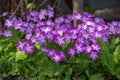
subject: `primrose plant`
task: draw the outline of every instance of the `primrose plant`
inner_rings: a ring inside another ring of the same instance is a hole
[[[105,23],[105,21],[101,18],[96,17],[86,12],[82,13],[83,14],[75,13],[74,13],[70,15],[61,16],[56,18],[55,17],[54,9],[50,7],[46,8],[48,9],[42,9],[39,11],[33,10],[28,13],[30,14],[25,14],[21,17],[15,17],[12,19],[8,19],[6,20],[4,25],[5,25],[7,29],[3,31],[1,29],[0,31],[0,35],[2,35],[6,37],[8,37],[12,36],[12,32],[8,29],[10,28],[14,28],[14,30],[16,30],[25,34],[25,37],[18,41],[17,46],[16,44],[17,48],[21,51],[23,51],[27,54],[31,54],[34,53],[34,49],[35,43],[39,43],[40,45],[40,51],[46,52],[46,56],[50,57],[53,61],[58,62],[62,61],[63,59],[66,60],[66,56],[68,55],[72,57],[78,54],[82,53],[89,56],[92,60],[97,60],[95,59],[99,58],[99,51],[101,50],[101,46],[98,44],[97,39],[100,38],[105,42],[107,42],[111,34],[120,34],[120,22],[115,21],[111,23]],[[78,25],[73,25],[73,21],[78,19],[79,23]],[[70,47],[70,44],[67,49],[62,48],[69,43],[69,44],[73,43]],[[53,43],[49,46],[58,45],[55,47],[49,47],[48,43]]]

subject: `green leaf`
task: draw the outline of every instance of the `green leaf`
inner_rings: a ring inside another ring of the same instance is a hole
[[[120,78],[120,67],[118,67],[115,72],[116,72],[116,75],[119,80]]]
[[[41,74],[40,74],[38,78],[38,80],[46,80],[46,76]]]
[[[21,51],[17,51],[16,54],[16,61],[26,59],[27,55],[26,56],[25,52]]]
[[[36,48],[39,49],[40,49],[40,44],[36,42],[35,45]]]
[[[110,48],[113,49],[114,49],[116,45],[120,42],[120,38],[119,37],[111,40]]]
[[[118,44],[120,40],[119,36],[118,38],[113,39],[112,42],[114,45]]]
[[[116,48],[114,54],[113,52],[115,62],[118,62],[120,59],[120,46],[119,44]]]
[[[33,3],[29,3],[28,5],[27,3],[27,9],[35,8],[35,5]]]
[[[89,80],[104,80],[104,76],[103,78],[102,74],[98,73],[96,74],[91,75]]]
[[[79,80],[85,80],[86,76],[82,75],[80,75]]]

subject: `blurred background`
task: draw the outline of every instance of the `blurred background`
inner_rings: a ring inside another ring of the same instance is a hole
[[[11,15],[12,14],[16,11],[16,14],[20,15],[22,13],[30,9],[31,8],[33,8],[38,9],[43,8],[49,5],[54,7],[56,11],[59,15],[70,14],[73,12],[79,12],[81,13],[85,11],[95,14],[97,16],[102,17],[107,20],[120,20],[120,0],[0,0],[0,15],[2,15],[3,12],[7,12]],[[0,17],[1,18],[3,16]],[[17,9],[19,10],[16,10]]]

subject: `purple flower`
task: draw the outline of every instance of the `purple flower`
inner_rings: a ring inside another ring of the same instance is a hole
[[[88,26],[89,25],[83,24],[82,27],[83,30],[87,30]]]
[[[24,50],[27,54],[32,54],[34,51],[34,47],[33,43],[29,42],[31,41],[26,41],[24,47],[23,51]]]
[[[35,11],[31,11],[30,14],[33,18],[34,17],[38,16],[38,12],[34,10]]]
[[[95,23],[92,21],[86,21],[86,25],[89,26],[95,26]]]
[[[23,23],[21,19],[19,20],[14,20],[13,25],[15,30],[21,29],[21,27]]]
[[[59,24],[64,22],[64,17],[62,16],[60,17],[59,17],[55,19],[55,23]]]
[[[108,30],[109,28],[109,33],[112,34],[117,34],[117,33],[120,28],[120,26],[118,26],[118,22],[111,22],[113,23],[108,23],[109,27]]]
[[[74,47],[70,47],[68,50],[68,54],[72,57],[75,55],[76,51]]]
[[[102,28],[105,26],[99,25],[97,27],[97,31],[101,31],[105,28]]]
[[[60,35],[58,36],[63,36],[66,30],[67,29],[57,29],[56,32],[56,34]]]
[[[54,16],[54,9],[52,7],[48,6],[48,13],[47,14],[49,18],[53,18]]]
[[[6,30],[3,32],[3,36],[7,37],[11,37],[12,36],[12,32],[10,30]]]
[[[38,42],[37,41],[37,40],[35,36],[31,36],[30,39],[32,43]]]
[[[27,21],[28,21],[32,20],[32,16],[28,15],[27,16]]]
[[[25,40],[19,40],[17,44],[17,48],[22,51],[24,50],[25,42]]]
[[[95,28],[93,26],[89,26],[88,28],[88,32],[91,33],[95,32]]]
[[[26,28],[29,27],[29,23],[28,22],[24,22],[23,21],[22,26]]]
[[[57,53],[55,49],[48,49],[46,55],[50,57],[51,57],[55,56],[53,55]]]
[[[28,22],[28,27],[30,27],[32,29],[36,28],[35,27],[33,23],[31,21],[29,24]]]
[[[74,19],[80,20],[82,16],[81,14],[75,13],[71,16],[73,16],[73,20]]]
[[[85,52],[88,53],[89,53],[93,50],[92,46],[88,46],[90,45],[86,46]]]
[[[119,25],[119,21],[113,21],[111,24],[115,26],[118,26]]]
[[[102,38],[102,34],[104,33],[100,32],[96,32],[92,35],[95,36],[97,38]]]
[[[83,36],[86,40],[87,39],[90,37],[90,34],[86,32],[84,34],[83,32]]]
[[[35,22],[39,21],[38,20],[38,17],[36,17],[38,16],[34,17],[31,19]]]
[[[71,34],[67,33],[65,33],[64,38],[65,36],[65,41],[71,42],[72,41]]]
[[[97,38],[93,37],[90,37],[89,40],[93,43],[97,43]]]
[[[40,47],[40,51],[47,52],[48,52],[49,48],[48,50],[48,47],[44,46],[45,47]]]
[[[65,40],[64,37],[58,36],[56,36],[54,42],[58,44],[60,46],[64,45],[65,44]]]
[[[46,35],[46,37],[47,39],[52,41],[54,39],[54,35],[50,32],[49,31]]]
[[[91,51],[91,53],[89,53],[89,57],[93,60],[95,60],[99,57],[98,52],[94,51]]]
[[[100,24],[104,24],[105,23],[103,19],[98,17],[94,18],[95,23]]]
[[[53,24],[52,20],[47,20],[46,23],[47,26],[52,26],[52,22]]]
[[[60,53],[58,53],[54,54],[54,55],[51,59],[56,62],[60,62],[62,59],[61,55],[58,54]]]
[[[95,43],[94,43],[91,45],[93,49],[94,50],[98,51],[101,50],[101,46],[99,44]]]
[[[26,31],[26,28],[23,26],[20,27],[22,28],[18,30],[23,33]]]
[[[33,32],[33,29],[29,27],[26,28],[26,33],[28,33],[28,34]]]
[[[66,59],[65,53],[62,51],[58,51],[59,55],[64,59]]]
[[[42,32],[47,33],[53,30],[52,29],[51,27],[42,27],[41,30]]]
[[[6,20],[5,21],[5,27],[6,25],[8,29],[9,28],[14,25],[12,23],[13,21],[8,19]]]
[[[39,34],[41,35],[37,38],[36,38],[39,43],[41,44],[46,43],[46,36],[43,34]]]
[[[106,42],[108,41],[109,36],[105,35],[103,35],[102,38],[103,41]]]
[[[76,43],[75,46],[76,51],[78,54],[84,51],[84,45],[79,43]]]
[[[85,39],[86,40],[83,36],[78,36],[77,41],[77,43],[85,43]]]
[[[32,34],[30,33],[28,35],[27,33],[25,37],[28,41],[32,36]]]
[[[47,10],[43,9],[42,9],[39,14],[39,20],[45,19],[45,17],[47,14]]]

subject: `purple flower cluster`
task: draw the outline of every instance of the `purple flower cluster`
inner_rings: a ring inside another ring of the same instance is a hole
[[[27,53],[28,54],[32,54],[34,51],[34,46],[32,42],[30,41],[23,40],[19,40],[17,46],[17,48],[21,51],[23,51]]]
[[[64,51],[60,51],[53,49],[48,49],[50,48],[43,46],[45,47],[41,47],[40,50],[44,52],[46,52],[46,56],[50,57],[53,61],[58,62],[59,62],[63,59],[67,59],[66,58]]]
[[[109,27],[109,34],[120,34],[120,22],[118,21],[114,21],[110,23],[108,23]]]
[[[74,42],[76,43],[74,45],[69,47],[67,53],[72,57],[76,55],[76,54],[83,53],[89,56],[92,60],[96,60],[99,56],[99,51],[101,50],[101,46],[97,43],[97,39],[100,38],[104,41],[107,42],[110,35],[113,34],[120,34],[120,22],[116,22],[108,23],[106,24],[102,18],[94,17],[94,15],[92,15],[86,12],[82,14],[76,13],[70,15],[62,16],[55,18],[54,15],[54,9],[50,7],[46,8],[48,9],[42,9],[39,11],[34,10],[29,13],[21,18],[14,17],[12,20],[8,19],[5,22],[5,26],[8,28],[13,27],[14,29],[19,31],[25,33],[25,37],[26,41],[24,40],[22,40],[18,41],[17,48],[20,48],[18,49],[24,51],[27,53],[33,53],[34,51],[34,43],[38,42],[41,44],[45,44],[50,41],[54,42],[55,43],[60,46],[62,46],[69,42],[69,43]],[[45,47],[41,47],[40,51],[46,51],[46,55],[56,62],[60,62],[62,59],[66,59],[64,51],[58,51],[54,49],[49,49]],[[73,20],[79,20],[80,24],[79,24],[75,26],[73,24]],[[9,31],[5,32],[4,33],[6,37],[11,36]],[[25,17],[26,16],[28,17]]]

